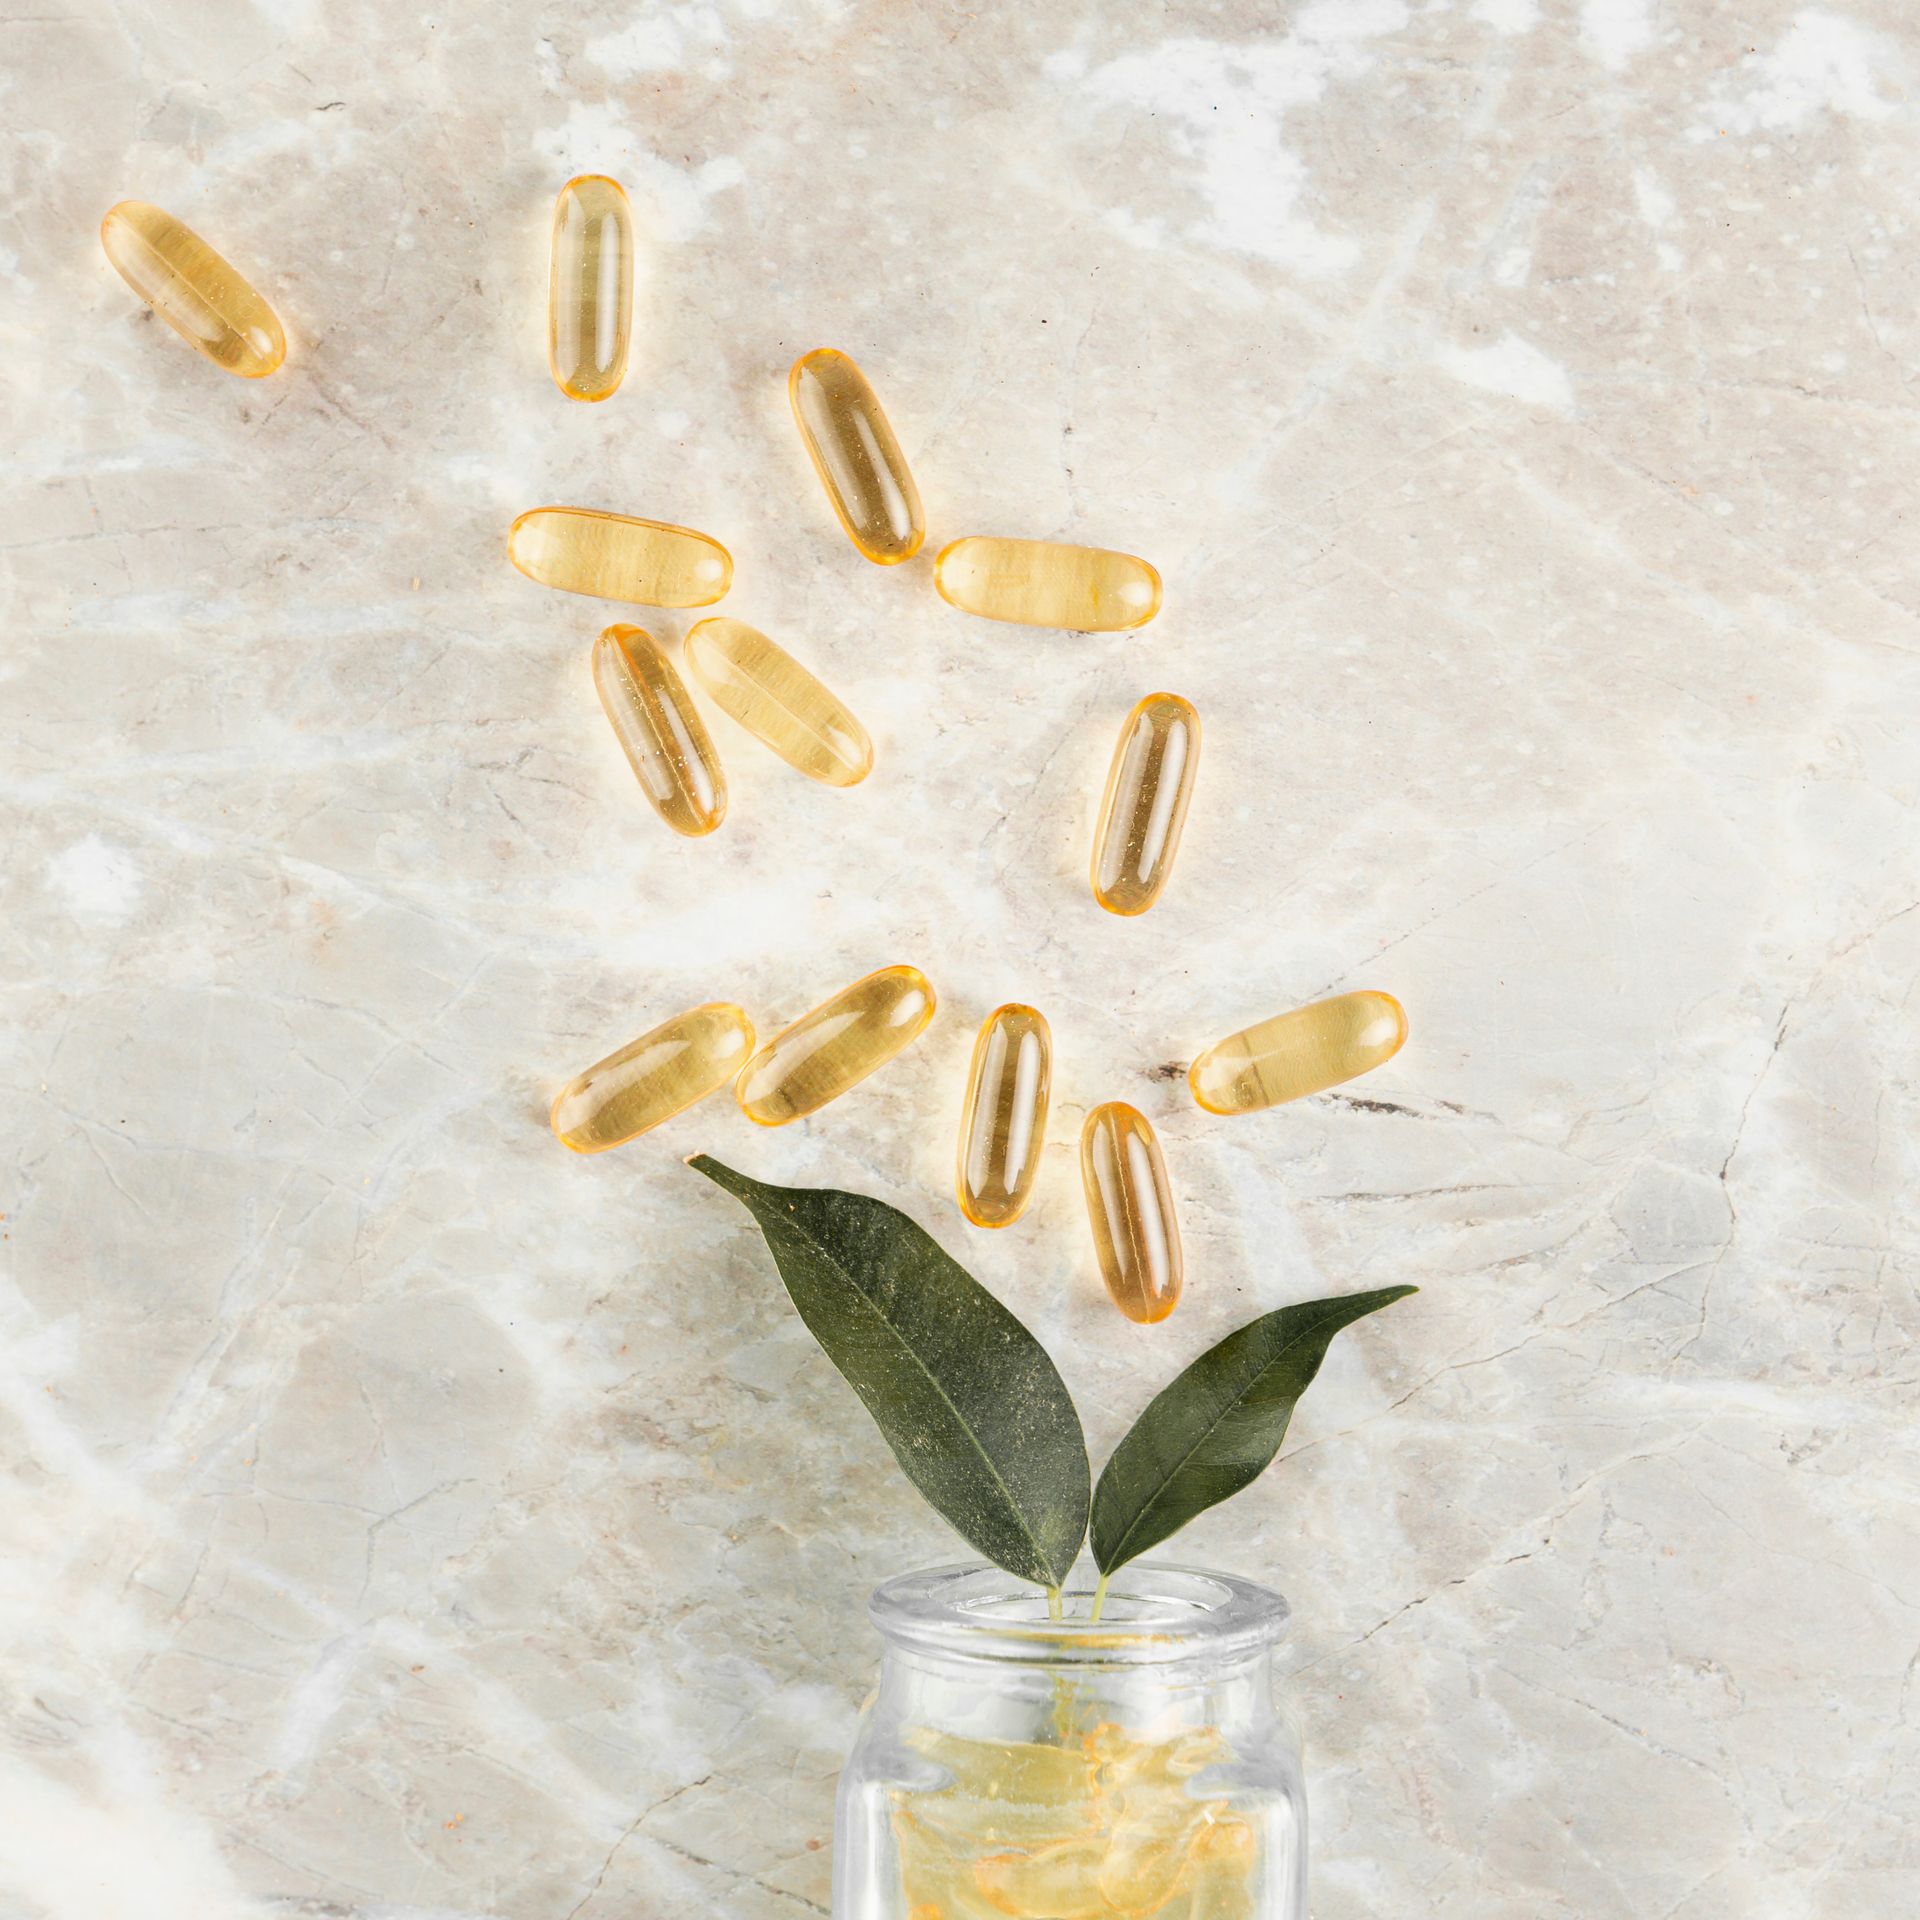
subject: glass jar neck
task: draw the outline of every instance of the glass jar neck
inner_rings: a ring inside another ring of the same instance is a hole
[[[880,1703],[884,1711],[935,1726],[1004,1724],[1012,1738],[1033,1738],[1033,1727],[1086,1735],[1105,1725],[1170,1736],[1189,1729],[1247,1730],[1271,1716],[1271,1652],[1288,1618],[1284,1600],[1248,1582],[1148,1564],[1122,1569],[1104,1593],[1100,1620],[1094,1621],[1091,1583],[1069,1586],[1057,1616],[1038,1590],[991,1568],[948,1568],[887,1583],[874,1596],[872,1615],[886,1642]]]
[[[1228,1662],[1195,1660],[1123,1665],[1067,1664],[1007,1660],[977,1661],[893,1645],[886,1649],[880,1677],[879,1708],[905,1720],[931,1725],[978,1724],[983,1716],[1003,1718],[1009,1730],[1049,1723],[1059,1732],[1089,1732],[1105,1724],[1162,1737],[1207,1726],[1232,1735],[1263,1726],[1272,1712],[1271,1654],[1264,1650]]]

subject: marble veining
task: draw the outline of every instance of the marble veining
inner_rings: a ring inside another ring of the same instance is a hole
[[[1897,0],[1379,0],[959,9],[820,0],[394,10],[359,0],[85,0],[0,17],[4,685],[0,1251],[0,1915],[6,1920],[597,1920],[656,1913],[789,1920],[826,1908],[833,1776],[876,1661],[861,1607],[877,1579],[951,1552],[785,1304],[749,1223],[680,1158],[878,1192],[924,1220],[1053,1344],[1103,1449],[1176,1365],[1258,1308],[1409,1279],[1422,1295],[1339,1343],[1273,1477],[1193,1527],[1179,1554],[1280,1585],[1296,1606],[1289,1698],[1308,1739],[1317,1920],[1852,1920],[1920,1911],[1920,1507],[1916,1503],[1920,629],[1916,21]],[[738,563],[724,612],[773,634],[848,701],[875,739],[872,777],[846,792],[804,781],[709,707],[733,800],[718,834],[681,842],[647,810],[592,695],[588,647],[617,610],[533,587],[503,555],[514,514],[559,501],[712,529]],[[925,968],[942,1010],[918,1046],[840,1103],[772,1134],[715,1100],[615,1153],[570,1156],[545,1128],[562,1081],[681,1007],[737,999],[769,1035],[849,979],[895,961]],[[810,347],[846,350],[874,379],[927,504],[925,552],[882,571],[848,548],[792,430],[785,370]],[[1062,539],[1145,554],[1165,577],[1165,611],[1139,632],[1079,637],[971,621],[931,592],[931,554],[966,533]],[[100,214],[133,195],[183,218],[254,280],[286,323],[288,364],[258,385],[222,378],[136,303],[99,252]],[[1103,771],[1123,715],[1160,687],[1194,701],[1208,741],[1173,885],[1138,921],[1103,914],[1084,879]],[[1199,1113],[1183,1074],[1204,1045],[1287,1006],[1365,986],[1402,999],[1413,1037],[1378,1074],[1240,1122]],[[968,1229],[950,1199],[955,1127],[974,1028],[1004,1000],[1041,1007],[1055,1036],[1054,1104],[1033,1205],[1003,1234]],[[614,400],[570,405],[544,365],[545,269],[553,193],[587,170],[626,184],[639,254],[630,373]],[[1162,1326],[1125,1323],[1100,1291],[1073,1159],[1085,1112],[1118,1098],[1152,1120],[1182,1209],[1187,1295]]]

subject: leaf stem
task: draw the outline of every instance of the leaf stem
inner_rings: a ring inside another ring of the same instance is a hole
[[[1061,1590],[1057,1585],[1046,1588],[1049,1621],[1058,1622],[1063,1619],[1063,1606]]]
[[[1090,1624],[1099,1622],[1102,1615],[1110,1577],[1110,1572],[1101,1572],[1094,1592],[1089,1620]]]

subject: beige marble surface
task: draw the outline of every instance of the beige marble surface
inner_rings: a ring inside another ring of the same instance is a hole
[[[876,1656],[861,1608],[874,1580],[950,1551],[788,1309],[745,1217],[679,1163],[700,1148],[770,1177],[858,1185],[910,1209],[1052,1341],[1103,1445],[1179,1362],[1259,1307],[1403,1279],[1424,1293],[1341,1343],[1273,1476],[1179,1544],[1292,1595],[1319,1920],[1852,1920],[1920,1911],[1920,1504],[1916,1498],[1920,619],[1915,17],[1899,0],[1322,0],[1308,6],[510,5],[14,3],[0,21],[6,575],[0,1344],[0,1913],[6,1920],[807,1915],[826,1906],[833,1775]],[[729,611],[787,638],[868,720],[881,763],[852,793],[807,786],[716,714],[734,811],[710,842],[678,842],[643,807],[589,691],[587,646],[612,609],[532,588],[503,559],[512,514],[548,500],[597,504],[711,528],[738,559]],[[1079,638],[973,623],[842,542],[785,415],[788,361],[823,343],[869,365],[916,467],[934,532],[1054,535],[1144,550],[1166,573],[1166,612],[1138,635]],[[559,1079],[684,1003],[736,996],[769,1028],[862,970],[918,962],[944,1002],[917,1051],[813,1122],[763,1135],[721,1100],[596,1161],[562,1153],[544,1124]],[[1195,1111],[1176,1067],[1240,1022],[1347,984],[1390,988],[1412,1016],[1405,1054],[1350,1092],[1234,1124]],[[948,1195],[954,1116],[973,1023],[1010,996],[1044,1006],[1058,1037],[1057,1119],[1033,1213],[999,1237],[966,1229]],[[606,407],[563,402],[541,358],[545,229],[554,189],[585,168],[626,181],[645,230],[633,374]],[[127,194],[164,203],[256,274],[295,343],[269,383],[224,379],[144,315],[99,254],[98,217]],[[1146,920],[1101,915],[1083,880],[1096,789],[1119,717],[1156,685],[1191,696],[1209,731],[1180,870]],[[1098,1296],[1070,1144],[1086,1106],[1137,1101],[1165,1138],[1189,1242],[1189,1299],[1163,1328],[1130,1328]]]

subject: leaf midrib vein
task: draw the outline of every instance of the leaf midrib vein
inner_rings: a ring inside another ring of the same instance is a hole
[[[1264,1364],[1255,1375],[1201,1431],[1173,1468],[1163,1475],[1159,1485],[1143,1504],[1116,1544],[1122,1551],[1146,1517],[1151,1513],[1171,1482],[1186,1466],[1219,1425],[1240,1405],[1262,1377],[1285,1358],[1288,1353],[1333,1316],[1325,1315],[1291,1339]],[[1124,1564],[1124,1554],[1113,1566]]]
[[[962,1429],[1005,1501],[1018,1530],[1033,1550],[1037,1562],[1045,1564],[1048,1557],[1022,1515],[1020,1505],[968,1421],[939,1380],[904,1335],[872,1301],[850,1271],[824,1243],[818,1239],[791,1214],[786,1221],[845,1280],[852,1293],[906,1353]]]

